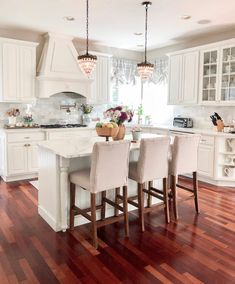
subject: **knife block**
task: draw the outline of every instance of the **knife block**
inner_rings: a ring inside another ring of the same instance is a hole
[[[218,120],[216,121],[217,123],[217,132],[222,132],[224,129],[224,124],[222,120]]]

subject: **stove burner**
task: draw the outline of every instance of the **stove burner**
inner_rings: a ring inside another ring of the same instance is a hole
[[[79,124],[50,124],[46,125],[40,125],[41,128],[72,128],[83,127],[87,127],[87,125]]]

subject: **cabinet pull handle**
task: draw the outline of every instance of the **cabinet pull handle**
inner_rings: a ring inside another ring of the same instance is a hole
[[[24,137],[24,139],[29,139],[31,137]]]
[[[206,142],[208,140],[204,139],[201,139],[201,142]]]
[[[24,144],[24,147],[28,147],[32,145],[29,144]]]

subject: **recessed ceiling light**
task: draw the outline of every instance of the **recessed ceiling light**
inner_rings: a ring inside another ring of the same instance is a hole
[[[200,20],[196,23],[200,24],[204,25],[202,24],[207,24],[211,23],[211,20],[207,19],[204,19]]]
[[[182,15],[181,18],[183,20],[187,20],[191,18],[191,16],[189,15]]]
[[[75,21],[75,18],[71,16],[66,16],[62,18],[65,20],[68,21]]]
[[[143,33],[141,32],[135,32],[134,35],[139,36],[143,35]]]

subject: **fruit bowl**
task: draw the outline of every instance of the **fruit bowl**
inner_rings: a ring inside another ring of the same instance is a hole
[[[117,136],[119,129],[118,125],[117,125],[113,123],[98,123],[96,126],[96,131],[98,136],[104,137],[108,138],[106,137],[113,137]]]
[[[96,128],[97,135],[103,137],[115,137],[117,134],[119,129],[118,127],[116,128],[110,128],[105,127],[101,128]]]

